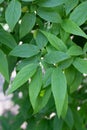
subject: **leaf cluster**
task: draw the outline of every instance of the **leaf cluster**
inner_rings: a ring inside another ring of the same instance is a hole
[[[5,130],[22,130],[21,126],[25,121],[27,124],[26,130],[86,130],[87,124],[87,89],[86,87],[87,83],[87,79],[85,75],[87,74],[87,37],[87,0],[0,0],[0,73],[4,76],[5,80],[3,87],[3,91],[9,94],[13,93],[13,99],[14,104],[18,104],[20,108],[18,113],[15,117],[9,112],[7,117],[2,116],[0,117],[2,129]],[[15,69],[16,75],[15,77],[12,82],[11,75]],[[20,93],[22,94],[20,99]]]

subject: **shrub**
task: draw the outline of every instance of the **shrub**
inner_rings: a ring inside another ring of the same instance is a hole
[[[13,97],[12,99],[14,103],[19,105],[19,111],[17,115],[13,116],[12,113],[8,113],[8,117],[2,116],[0,117],[2,129],[5,130],[20,130],[20,127],[25,121],[27,124],[26,130],[86,130],[87,120],[87,89],[86,87],[87,79],[85,74],[87,74],[87,54],[86,56],[87,48],[87,34],[86,36],[87,28],[87,0],[0,0],[0,73],[4,76],[5,80],[3,87],[3,91],[9,94],[13,93]],[[16,72],[16,76],[12,82],[11,76],[14,69]],[[23,97],[19,98],[20,91]],[[7,87],[10,85],[12,87]]]

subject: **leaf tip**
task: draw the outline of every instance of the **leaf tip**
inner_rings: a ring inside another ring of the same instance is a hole
[[[6,93],[6,95],[10,95],[12,93],[11,88],[9,88]]]

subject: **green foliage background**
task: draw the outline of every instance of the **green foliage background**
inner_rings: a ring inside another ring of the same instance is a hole
[[[26,130],[87,130],[87,77],[83,74],[87,74],[87,19],[87,0],[0,0],[0,73],[4,76],[5,80],[3,87],[3,91],[8,94],[13,93],[13,97],[12,99],[14,103],[19,105],[19,111],[17,115],[12,115],[12,113],[8,112],[6,117],[1,115],[0,119],[1,129],[4,130],[22,130],[21,126],[23,122],[27,122]],[[11,78],[11,74],[15,68],[16,73],[16,77],[12,82]],[[19,93],[22,92],[22,98],[19,98]],[[12,87],[7,87],[10,85]]]

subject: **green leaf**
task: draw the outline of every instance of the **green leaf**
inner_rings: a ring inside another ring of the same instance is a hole
[[[87,5],[87,1],[83,2],[77,6],[74,10],[70,15],[70,19],[74,21],[74,22],[80,26],[81,24],[82,26],[83,22],[84,24],[87,19],[87,11],[86,13]]]
[[[27,65],[21,69],[15,78],[11,86],[11,88],[9,88],[8,93],[9,94],[16,90],[17,89],[24,84],[27,80],[33,76],[36,71],[37,65],[35,64],[30,64],[28,65]]]
[[[52,23],[50,30],[50,34],[51,33],[55,35],[58,35],[60,33],[60,29],[61,27],[59,23]]]
[[[38,96],[41,89],[42,83],[42,74],[41,69],[38,69],[34,76],[32,77],[29,87],[29,95],[30,99],[33,109],[35,109],[36,101]]]
[[[85,130],[83,127],[83,119],[81,115],[80,116],[79,112],[74,110],[73,115],[74,119],[74,123],[76,130]]]
[[[67,114],[64,120],[65,120],[66,123],[70,129],[71,130],[72,130],[74,123],[73,113],[72,112],[70,108],[69,108],[67,112]]]
[[[67,87],[66,79],[64,74],[60,68],[56,68],[53,72],[52,77],[52,82],[51,80],[52,84],[52,91],[54,98],[57,112],[59,118],[61,116],[63,109],[63,107],[66,95]]]
[[[76,72],[75,73],[76,69],[72,66],[71,66],[65,70],[66,80],[67,78],[67,84],[70,86],[73,82],[74,81]]]
[[[19,2],[16,0],[12,0],[9,4],[6,10],[5,15],[6,20],[11,30],[13,31],[13,30],[21,15],[21,6],[20,2]]]
[[[66,94],[63,106],[62,114],[61,115],[64,120],[66,115],[67,114],[68,106],[68,94],[66,92]]]
[[[70,34],[66,32],[61,28],[60,29],[60,36],[62,41],[66,44],[68,39],[69,39],[70,35]]]
[[[74,1],[70,0],[67,0],[67,2],[65,2],[65,6],[66,14],[69,14],[72,9],[75,8],[79,1],[77,0],[72,0]],[[75,13],[75,15],[76,15],[76,14]]]
[[[0,71],[1,73],[5,78],[9,83],[9,75],[8,64],[6,56],[2,50],[0,48]]]
[[[53,34],[43,31],[41,31],[47,38],[51,45],[57,49],[58,50],[62,51],[66,51],[67,49],[66,45],[63,43],[63,41]]]
[[[22,19],[22,21],[20,26],[19,35],[20,33],[20,38],[24,37],[24,36],[30,32],[35,24],[36,20],[36,17],[34,13],[26,13]]]
[[[48,68],[45,73],[43,77],[43,88],[44,88],[51,84],[51,76],[53,69],[52,68]]]
[[[35,130],[48,130],[50,126],[48,124],[48,120],[44,119],[43,119],[38,123],[37,122],[36,126]]]
[[[73,63],[74,66],[79,72],[87,74],[87,60],[85,59],[80,58],[76,58]]]
[[[40,50],[39,49],[37,46],[29,44],[21,44],[23,45],[16,46],[10,53],[10,55],[20,57],[31,57],[39,53]]]
[[[34,37],[36,41],[37,46],[41,49],[45,47],[46,46],[48,41],[46,37],[39,31],[37,33],[36,31],[36,36],[34,36]]]
[[[82,81],[82,74],[78,71],[72,66],[71,66],[65,70],[66,80],[67,78],[67,83],[69,87],[71,93],[75,91],[76,89],[77,91],[77,89],[81,83]]]
[[[58,66],[62,69],[66,69],[67,68],[71,65],[73,61],[73,57],[70,58],[65,60],[61,62],[60,62]]]
[[[63,120],[58,118],[56,115],[53,122],[53,130],[62,130],[63,126]]]
[[[81,36],[87,39],[87,36],[76,23],[69,19],[67,19],[63,20],[63,22],[61,24],[62,27],[66,32],[71,33],[75,35]]]
[[[65,3],[66,0],[39,0],[38,5],[44,7],[54,7],[62,4]]]
[[[1,43],[7,46],[12,49],[17,45],[16,42],[11,34],[7,32],[0,26],[0,45]]]
[[[87,42],[86,42],[83,48],[83,52],[86,53],[87,51]]]
[[[45,55],[44,59],[47,63],[51,64],[55,64],[59,62],[63,61],[70,58],[71,57],[67,54],[63,52],[57,51],[51,51],[53,52],[49,52],[49,53]]]
[[[83,77],[83,76],[80,72],[75,70],[75,76],[73,81],[71,85],[70,86],[70,92],[72,93],[78,89],[78,88],[81,84]]]
[[[42,7],[38,8],[37,13],[41,18],[46,20],[47,21],[55,23],[61,23],[61,18],[59,14],[57,12],[50,8],[40,8]]]
[[[72,46],[68,49],[67,54],[71,56],[76,56],[84,54],[83,53],[82,48],[80,46],[74,45]]]
[[[23,0],[21,1],[28,2],[32,2],[36,0]]]
[[[0,0],[0,5],[3,1],[5,0]]]
[[[21,70],[23,67],[29,64],[34,63],[35,64],[39,62],[39,57],[37,57],[37,54],[36,56],[28,58],[21,60],[21,62],[19,62],[16,68],[17,71]]]
[[[48,52],[49,53],[55,51],[57,51],[54,47],[49,44],[46,46],[46,54]]]
[[[43,108],[45,107],[48,102],[51,95],[51,91],[50,87],[46,87],[48,88],[41,90],[40,94],[39,94],[37,99],[36,102],[34,112],[34,114],[38,112]],[[39,105],[38,106],[38,104],[39,104]]]
[[[34,117],[31,117],[29,121],[30,122],[27,126],[26,130],[34,130],[36,127],[36,121]]]

